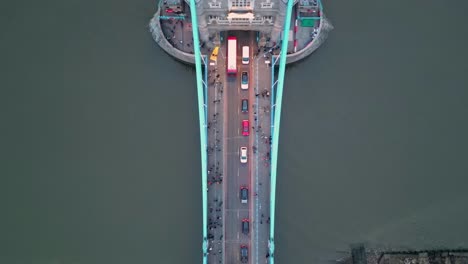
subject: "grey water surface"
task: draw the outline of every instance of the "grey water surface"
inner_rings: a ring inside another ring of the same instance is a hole
[[[37,2],[29,6],[21,2],[2,3],[2,48],[0,167],[0,263],[11,264],[114,264],[139,263],[176,264],[201,263],[201,204],[200,153],[194,70],[170,58],[152,40],[147,25],[156,9],[156,2],[148,0],[118,1],[100,1]],[[287,68],[281,128],[277,198],[276,263],[320,263],[342,257],[351,243],[362,242],[375,248],[405,249],[468,247],[468,77],[466,64],[468,57],[468,2],[426,0],[362,1],[324,0],[325,11],[335,27],[322,47],[306,60]]]

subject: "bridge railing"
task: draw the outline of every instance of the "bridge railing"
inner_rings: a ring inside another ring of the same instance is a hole
[[[207,99],[207,72],[208,58],[202,57],[200,49],[200,42],[198,28],[198,24],[196,8],[197,6],[195,0],[190,0],[190,10],[192,25],[193,44],[196,70],[196,81],[199,117],[201,161],[202,195],[202,234],[203,238],[202,242],[203,260],[203,264],[208,264],[208,250],[207,225],[208,212],[207,208],[208,204],[207,170],[207,162],[208,154],[207,156],[208,139],[207,112],[208,108]],[[202,58],[205,65],[205,73],[203,77]]]

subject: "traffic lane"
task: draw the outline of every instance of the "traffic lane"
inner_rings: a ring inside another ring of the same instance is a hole
[[[240,111],[241,101],[242,98],[248,98],[249,90],[243,90],[239,89],[240,93],[240,97],[238,98],[239,110],[240,116],[239,117],[240,121],[238,130],[239,130],[240,137],[238,141],[240,146],[245,147],[249,150],[250,148],[249,140],[251,136],[251,124],[250,120],[249,115],[244,114]],[[248,161],[244,164],[239,163],[239,170],[240,174],[239,181],[240,185],[238,185],[240,194],[240,186],[246,186],[250,192],[251,186],[250,179],[252,159],[252,155],[248,154],[247,157]],[[242,120],[249,120],[249,136],[243,136],[242,133],[243,128],[242,127]],[[246,204],[241,204],[241,208],[245,208],[242,218],[250,218],[249,212],[250,208],[249,206],[250,201]]]
[[[239,182],[240,171],[238,166],[234,162],[230,162],[228,168],[229,172],[227,181],[228,187],[227,185],[226,206],[226,210],[238,210],[240,202],[238,194],[239,192],[238,185],[239,187]],[[227,155],[228,159],[232,161],[238,160],[239,155],[237,150]],[[228,225],[232,219],[230,217],[225,217]]]
[[[226,263],[240,263],[240,245],[248,245],[250,248],[250,239],[249,235],[244,234],[241,232],[242,216],[248,213],[248,210],[244,209],[245,210],[231,210],[227,212],[229,218],[234,219],[238,219],[237,223],[235,223],[230,227],[225,230],[231,232],[231,236],[236,238],[232,239],[226,240]]]
[[[231,98],[236,97],[236,91],[232,88],[234,88],[236,84],[235,79],[229,77],[225,91],[227,98],[227,112],[225,116],[228,120],[227,125],[227,142],[226,151],[227,172],[226,170],[227,179],[225,179],[227,184],[227,194],[225,195],[226,199],[226,209],[237,209],[238,206],[235,197],[235,187],[238,186],[239,165],[240,161],[239,154],[239,146],[237,140],[239,136],[238,131],[235,129],[237,124],[231,121],[237,119],[236,114],[234,111],[235,107]],[[232,219],[226,216],[226,225],[229,225]]]
[[[241,243],[237,241],[226,241],[226,256],[225,263],[230,264],[242,263],[240,261],[240,247]]]
[[[227,183],[227,193],[226,198],[227,206],[225,209],[225,239],[230,241],[238,239],[238,234],[239,230],[236,224],[239,218],[238,213],[240,200],[239,202],[237,194],[236,186],[238,186],[238,167],[234,164],[233,160],[237,160],[237,153],[232,153],[226,156],[229,158],[227,159],[231,161],[229,167],[229,175]]]
[[[234,260],[239,258],[240,245],[238,241],[240,236],[239,219],[239,211],[240,201],[238,195],[240,189],[238,181],[240,176],[240,149],[239,138],[241,137],[239,127],[240,127],[239,108],[239,92],[238,87],[239,85],[237,76],[231,76],[229,80],[227,96],[228,112],[227,114],[228,122],[227,126],[229,138],[227,147],[229,152],[228,158],[230,179],[228,183],[228,191],[229,209],[230,209],[226,215],[227,226],[229,226],[226,230],[226,240],[229,241],[226,245],[226,260]]]
[[[230,136],[228,143],[229,154],[228,157],[230,179],[228,183],[228,196],[230,210],[227,210],[226,217],[227,224],[226,233],[226,263],[240,263],[240,245],[239,241],[240,235],[239,221],[240,221],[239,211],[240,201],[238,198],[239,183],[238,182],[240,174],[240,146],[239,142],[240,134],[239,125],[240,125],[237,100],[239,96],[237,77],[236,75],[230,79],[227,96],[228,106],[228,114],[227,112],[228,124],[227,129]]]
[[[231,248],[234,259],[238,259],[240,255],[240,243],[246,244],[247,242],[241,230],[241,223],[242,219],[247,218],[249,209],[246,205],[241,203],[240,198],[240,187],[243,185],[248,185],[247,176],[248,178],[248,163],[246,164],[240,163],[239,157],[240,157],[239,149],[244,146],[248,147],[246,137],[242,136],[241,119],[242,118],[237,115],[238,111],[233,111],[233,115],[232,124],[234,124],[232,127],[232,133],[239,135],[233,140],[232,140],[231,144],[236,146],[236,154],[235,159],[231,159],[236,166],[238,172],[237,183],[232,185],[229,191],[233,194],[235,194],[235,198],[233,197],[232,201],[236,208],[236,212],[232,214],[229,218],[232,225],[232,237],[234,237],[238,243],[234,243]],[[237,105],[240,100],[239,97],[233,98],[233,105]]]
[[[240,238],[240,234],[239,229],[237,226],[238,221],[232,221],[230,225],[226,227],[226,241],[228,241],[231,243],[236,243],[238,242]],[[240,218],[239,214],[239,210],[235,209],[236,210],[226,210],[226,216],[230,219],[234,219],[238,220]]]
[[[248,219],[249,223],[249,234],[244,236],[244,241],[242,241],[242,244],[247,245],[249,249],[249,262],[253,263],[252,253],[253,249],[251,241],[253,232],[253,217],[252,210],[253,198],[252,200],[254,186],[252,182],[252,169],[254,158],[251,151],[251,145],[252,137],[254,132],[253,127],[254,121],[252,117],[252,92],[254,88],[253,82],[252,61],[253,61],[252,56],[253,49],[252,40],[254,36],[254,32],[244,32],[243,37],[241,43],[242,46],[249,46],[249,64],[240,64],[240,72],[248,72],[248,89],[242,91],[242,98],[250,100],[248,101],[249,108],[249,112],[243,115],[243,119],[249,120],[249,129],[250,131],[249,136],[241,140],[243,144],[247,147],[248,151],[248,161],[247,166],[245,169],[245,174],[241,181],[245,182],[249,189],[249,197],[248,202],[246,206],[249,209],[245,211],[244,210],[242,215],[244,219]]]
[[[228,217],[231,219],[236,219],[231,226],[227,227],[226,228],[226,237],[230,238],[225,240],[235,242],[241,242],[245,243],[248,242],[249,234],[246,234],[242,233],[242,220],[246,218],[247,217],[249,213],[248,209],[237,209],[233,210],[226,210],[226,217]]]
[[[225,196],[226,198],[226,206],[225,208],[230,210],[234,209],[238,209],[238,204],[237,195],[238,191],[236,189],[239,184],[238,179],[239,181],[240,169],[238,163],[240,163],[239,158],[239,149],[237,141],[235,137],[227,139],[227,151],[226,158],[228,159],[226,169],[227,169],[226,176],[223,180],[227,183],[226,190],[227,192]],[[229,222],[229,217],[225,219]]]
[[[225,225],[224,227],[225,233],[224,232],[225,247],[224,251],[226,263],[230,263],[235,255],[235,249],[229,241],[235,239],[236,226],[234,224],[236,219],[232,219],[231,210],[237,210],[235,200],[232,195],[233,191],[233,186],[237,186],[237,178],[238,166],[236,162],[236,153],[239,151],[235,141],[237,134],[232,128],[232,119],[233,112],[232,97],[235,97],[236,79],[231,76],[226,75],[224,86],[225,102],[225,111],[224,116],[226,121],[225,128],[225,155],[226,168],[225,175],[226,175],[225,182],[225,213],[224,217]],[[225,67],[223,70],[226,71]]]
[[[249,189],[249,197],[247,205],[245,205],[248,209],[242,212],[241,213],[243,219],[248,219],[249,223],[249,234],[243,234],[243,239],[241,244],[248,246],[249,250],[249,262],[252,263],[253,262],[252,255],[253,250],[251,241],[252,235],[253,226],[252,215],[252,198],[251,200],[252,195],[253,185],[251,181],[252,177],[252,168],[253,156],[251,152],[251,139],[253,131],[252,127],[253,121],[251,112],[252,113],[250,105],[252,104],[251,95],[253,88],[253,84],[252,80],[253,75],[251,70],[252,60],[252,47],[251,43],[253,32],[244,32],[243,37],[241,42],[241,46],[249,46],[249,53],[250,60],[249,64],[242,64],[240,61],[240,75],[239,82],[241,82],[241,76],[242,72],[248,72],[248,89],[240,91],[242,95],[241,98],[249,100],[249,113],[243,115],[243,119],[249,120],[249,128],[250,132],[248,136],[241,140],[242,144],[247,147],[248,151],[248,162],[246,168],[242,171],[246,173],[242,178],[242,182],[244,182]]]
[[[240,88],[240,73],[236,76],[229,79],[229,93],[227,94],[228,108],[228,129],[230,135],[238,135],[235,140],[229,140],[228,147],[230,149],[237,148],[236,152],[239,156],[239,149],[241,145],[249,148],[248,138],[241,136],[241,126],[242,118],[240,114],[240,102],[242,94],[248,94],[248,91],[242,91]],[[237,242],[229,239],[226,248],[226,260],[239,260],[240,250],[240,246],[239,242],[241,231],[241,213],[243,214],[242,218],[248,216],[248,209],[243,211],[241,210],[237,210],[236,214],[234,209],[229,215],[226,215],[226,219],[228,219],[230,227],[229,226],[230,237],[235,237]],[[238,155],[235,162],[230,157],[229,162],[236,164],[239,172],[238,181],[242,181],[246,183],[248,179],[248,164],[240,164],[239,157]],[[230,197],[230,204],[232,200],[232,207],[238,209],[240,205],[241,205],[238,195],[241,186],[231,181],[228,192],[236,194],[236,198]],[[242,72],[241,59],[241,45],[238,44],[237,50],[238,54],[237,62],[238,66],[238,71]],[[234,167],[230,166],[230,174],[235,171]],[[243,240],[243,244],[248,244],[244,237]],[[236,34],[239,40],[243,39]]]

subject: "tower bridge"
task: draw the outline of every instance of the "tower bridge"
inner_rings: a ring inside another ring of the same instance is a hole
[[[202,209],[202,238],[203,264],[226,263],[275,263],[275,207],[279,133],[286,64],[296,62],[308,56],[323,43],[332,27],[325,16],[321,0],[315,0],[162,0],[156,4],[156,12],[149,25],[153,38],[163,50],[178,60],[196,66],[196,82],[200,138]]]

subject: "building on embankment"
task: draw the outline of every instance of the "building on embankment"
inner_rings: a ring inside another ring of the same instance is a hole
[[[257,32],[257,41],[259,46],[274,52],[280,52],[277,48],[280,42],[284,24],[287,1],[283,0],[265,0],[261,1],[245,0],[197,0],[196,12],[199,25],[198,29],[202,45],[202,52],[209,54],[213,47],[219,46],[223,38],[223,32],[236,30]],[[182,62],[191,64],[195,63],[193,48],[191,41],[191,22],[189,1],[177,0],[160,0],[157,11],[151,20],[149,25],[153,38],[164,51]],[[295,0],[288,45],[287,63],[296,62],[308,56],[322,44],[333,27],[326,17],[320,0]]]
[[[351,246],[351,254],[336,262],[339,264],[468,264],[468,249],[439,249],[417,250],[391,251],[387,251],[372,249],[367,249],[361,244]]]

